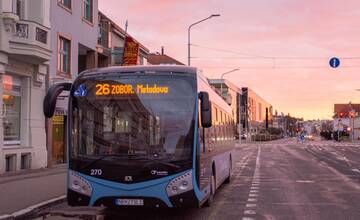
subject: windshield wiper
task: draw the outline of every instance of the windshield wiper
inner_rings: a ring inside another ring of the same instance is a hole
[[[88,168],[99,161],[100,161],[108,157],[120,157],[122,158],[127,157],[130,155],[118,154],[108,154],[106,155],[100,155],[101,157],[96,159],[93,161],[92,161],[84,166],[85,167],[80,168],[83,170]]]
[[[181,167],[175,164],[163,161],[150,158],[144,157],[134,157],[136,158],[132,158],[130,159],[142,160],[146,160],[161,164],[171,167],[178,169],[181,169]]]

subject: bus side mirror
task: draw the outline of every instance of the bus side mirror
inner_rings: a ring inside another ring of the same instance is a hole
[[[49,90],[48,90],[43,102],[43,110],[45,117],[49,118],[53,117],[56,105],[57,98],[63,90],[64,91],[70,91],[71,85],[73,84],[69,83],[59,83],[50,87]]]
[[[201,110],[201,121],[202,127],[207,128],[211,127],[212,125],[211,107],[211,103],[209,100],[209,96],[207,92],[200,92],[199,94],[199,98],[201,101],[201,106],[200,104]]]

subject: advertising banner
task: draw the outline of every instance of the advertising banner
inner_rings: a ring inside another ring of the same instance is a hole
[[[134,41],[132,37],[126,36],[125,41],[125,45],[123,61],[123,66],[137,65],[138,58],[139,52],[139,44]]]

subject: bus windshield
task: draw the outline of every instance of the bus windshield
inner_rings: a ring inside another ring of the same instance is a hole
[[[124,167],[126,174],[136,176],[137,172],[142,172],[149,167],[163,167],[169,175],[176,166],[182,170],[190,168],[192,155],[196,92],[193,78],[181,76],[135,76],[109,77],[98,79],[88,79],[74,84],[74,90],[72,96],[72,130],[71,161],[70,165],[74,165],[77,170],[94,166],[109,169],[110,165]],[[106,170],[101,172],[106,179]],[[113,176],[114,172],[108,172],[109,176]]]

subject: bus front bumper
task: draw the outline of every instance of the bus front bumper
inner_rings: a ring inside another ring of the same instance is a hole
[[[170,208],[177,207],[175,208],[186,207],[198,207],[199,205],[195,195],[194,191],[190,191],[174,196],[170,197],[170,201],[173,206],[169,206],[165,202],[158,198],[151,197],[129,196],[113,196],[101,197],[97,199],[93,206],[104,206],[113,208],[120,207],[135,207],[158,208]],[[90,202],[91,198],[88,196],[79,193],[72,190],[68,189],[67,196],[68,205],[73,206],[90,206]],[[122,204],[118,201],[130,201],[126,204]],[[131,200],[133,203],[131,204]]]

